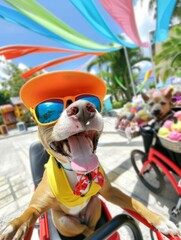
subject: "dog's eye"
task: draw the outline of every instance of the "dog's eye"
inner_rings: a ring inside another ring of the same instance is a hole
[[[162,102],[160,103],[162,106],[166,105],[166,102]]]
[[[154,104],[154,102],[150,102],[149,105],[151,108]]]

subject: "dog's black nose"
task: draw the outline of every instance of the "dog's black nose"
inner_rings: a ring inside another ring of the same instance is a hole
[[[155,109],[153,112],[154,117],[155,116],[158,116],[162,114],[162,111],[159,109]]]
[[[94,105],[91,103],[87,101],[76,101],[69,106],[66,111],[69,117],[74,116],[80,121],[83,123],[87,123],[95,114],[96,113],[96,109]]]

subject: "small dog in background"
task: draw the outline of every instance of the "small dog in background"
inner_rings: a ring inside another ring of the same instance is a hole
[[[169,87],[170,88],[164,89],[153,89],[148,92],[148,95],[143,92],[142,91],[141,95],[143,99],[147,105],[148,106],[148,110],[150,111],[152,116],[154,117],[156,121],[162,121],[166,119],[168,115],[172,114],[171,109],[171,101],[172,93],[173,89]]]
[[[164,217],[151,211],[138,201],[124,194],[120,189],[113,187],[101,166],[95,152],[97,147],[98,140],[103,128],[103,120],[100,114],[104,97],[106,93],[106,86],[103,80],[91,74],[72,71],[61,71],[41,75],[30,80],[22,87],[20,94],[25,105],[31,112],[38,126],[40,140],[50,155],[42,180],[35,191],[29,206],[21,216],[11,221],[7,225],[1,232],[0,240],[10,240],[14,239],[23,240],[28,230],[36,221],[40,217],[42,213],[51,209],[52,216],[54,224],[60,233],[65,236],[70,237],[80,234],[87,236],[92,234],[99,219],[101,214],[101,204],[98,193],[108,201],[122,208],[133,211],[138,213],[161,232],[168,234],[177,235],[179,232],[175,224]]]

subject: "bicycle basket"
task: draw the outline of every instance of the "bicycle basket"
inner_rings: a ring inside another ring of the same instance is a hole
[[[158,135],[158,137],[163,147],[164,147],[172,151],[177,153],[181,153],[181,141],[179,142],[180,141],[175,141],[165,138],[162,137]]]

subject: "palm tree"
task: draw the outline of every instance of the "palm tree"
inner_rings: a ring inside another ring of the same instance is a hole
[[[121,99],[131,100],[133,93],[129,74],[126,60],[124,51],[125,50],[121,49],[120,50],[108,53],[98,57],[98,58],[93,61],[88,65],[87,70],[90,71],[93,67],[98,66],[99,66],[98,71],[99,69],[98,75],[104,79],[107,83],[108,93],[112,94],[113,95],[115,100],[118,101]],[[144,57],[142,52],[137,48],[133,49],[128,49],[128,55],[130,63],[132,69],[140,71],[140,68],[135,64],[145,60],[150,62],[150,58],[146,57]],[[135,83],[136,85],[136,79],[135,81],[134,79]],[[136,76],[138,75],[137,73]]]
[[[163,80],[167,79],[169,75],[170,76],[176,74],[177,70],[181,67],[181,31],[180,26],[176,26],[171,29],[171,33],[172,33],[170,37],[167,41],[162,44],[162,49],[160,53],[156,55],[155,55],[154,59],[156,64],[162,63],[166,63],[165,67],[163,69],[163,66],[159,67],[156,68],[157,75],[159,72]]]

